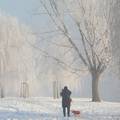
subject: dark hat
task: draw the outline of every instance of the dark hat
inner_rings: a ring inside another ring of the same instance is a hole
[[[66,87],[65,85],[64,89],[68,89],[67,85]]]

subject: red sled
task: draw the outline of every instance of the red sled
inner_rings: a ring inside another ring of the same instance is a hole
[[[80,116],[80,111],[76,110],[71,110],[71,112],[72,112],[74,116]]]

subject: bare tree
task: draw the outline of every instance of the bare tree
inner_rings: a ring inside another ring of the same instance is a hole
[[[98,1],[92,0],[93,1],[85,0],[70,0],[72,1],[64,0],[40,0],[40,2],[44,9],[44,12],[40,12],[36,13],[39,15],[43,14],[48,16],[51,20],[53,24],[56,31],[59,31],[64,38],[61,38],[65,40],[66,40],[67,46],[65,43],[61,42],[59,38],[57,37],[56,38],[57,41],[59,39],[59,42],[50,42],[58,47],[67,48],[69,52],[73,50],[77,57],[72,62],[74,63],[70,64],[69,64],[64,61],[59,57],[53,56],[44,51],[45,55],[51,57],[57,61],[61,64],[68,67],[70,69],[74,69],[74,72],[79,72],[82,70],[71,66],[76,62],[76,59],[85,66],[91,75],[92,81],[92,101],[100,101],[99,88],[99,81],[102,74],[106,69],[111,59],[111,52],[110,39],[109,37],[110,33],[108,23],[110,23],[111,19],[109,19],[110,9],[105,10]],[[101,3],[103,4],[105,3],[105,7],[106,6],[106,2],[105,2]],[[75,35],[78,39],[76,40]],[[100,7],[104,9],[100,9],[100,8]],[[68,52],[64,53],[67,54]],[[111,4],[110,2],[109,5]],[[79,68],[81,67],[80,65]]]

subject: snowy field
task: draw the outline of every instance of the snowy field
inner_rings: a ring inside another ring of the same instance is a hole
[[[71,117],[69,118],[64,118],[62,114],[61,104],[61,100],[54,100],[50,98],[33,98],[25,99],[9,98],[5,98],[0,100],[0,120],[120,120],[120,103],[103,102],[99,103],[95,103],[91,102],[87,99],[73,99],[72,101],[72,105],[71,109],[74,110],[80,110],[81,114],[80,117],[74,117],[71,113]]]

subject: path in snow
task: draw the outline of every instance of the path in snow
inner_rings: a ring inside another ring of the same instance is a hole
[[[10,98],[0,99],[0,120],[120,120],[120,103],[112,103],[108,102],[94,103],[84,99],[73,99],[71,109],[78,110],[82,111],[81,112],[81,114],[80,118],[76,118],[72,116],[73,117],[68,118],[64,118],[62,114],[61,104],[61,100],[54,100],[50,98],[40,98],[22,99]]]

